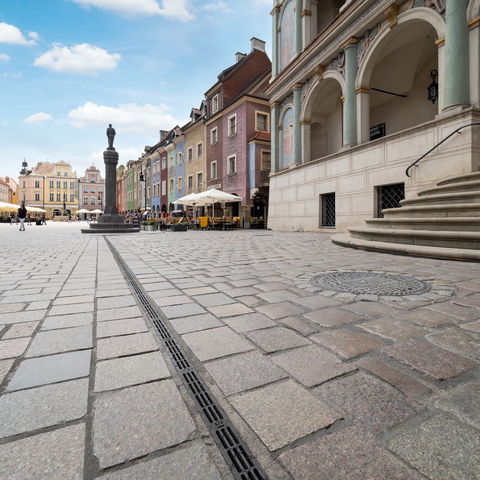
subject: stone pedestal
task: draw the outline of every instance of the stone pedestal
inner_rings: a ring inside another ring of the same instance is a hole
[[[98,223],[90,224],[90,229],[82,229],[82,233],[128,233],[139,232],[139,227],[135,227],[131,224],[126,224],[123,216],[118,214],[116,198],[116,171],[119,155],[115,150],[106,150],[103,154],[106,172],[105,177],[105,207],[104,214],[99,218]]]

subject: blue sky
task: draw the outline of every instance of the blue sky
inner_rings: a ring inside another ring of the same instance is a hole
[[[46,160],[71,162],[78,174],[93,163],[102,168],[101,153],[108,143],[104,131],[110,121],[117,130],[116,147],[120,154],[120,162],[138,158],[145,146],[158,142],[158,131],[187,122],[191,108],[199,106],[205,92],[216,80],[216,75],[235,62],[235,51],[249,53],[251,36],[267,41],[267,51],[270,56],[272,0],[0,0],[0,176],[8,175],[16,178],[24,156],[31,166]]]

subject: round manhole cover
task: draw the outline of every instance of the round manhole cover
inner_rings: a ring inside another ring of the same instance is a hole
[[[386,296],[397,296],[420,295],[430,289],[427,283],[406,275],[368,272],[333,272],[315,276],[310,280],[314,285],[326,290],[341,292],[352,293],[358,295],[368,294]]]

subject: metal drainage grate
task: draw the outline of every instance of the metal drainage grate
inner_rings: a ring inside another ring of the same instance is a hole
[[[427,283],[406,275],[384,273],[366,272],[332,272],[313,277],[311,281],[315,286],[319,286],[324,290],[351,293],[359,295],[366,294],[386,296],[398,296],[419,295],[430,289]]]
[[[132,287],[141,305],[160,335],[177,371],[188,391],[192,396],[198,409],[212,436],[235,478],[239,480],[267,480],[267,476],[256,461],[248,447],[241,439],[238,433],[231,423],[228,417],[200,376],[196,368],[192,366],[181,348],[171,334],[162,318],[162,313],[157,310],[135,277],[107,237],[105,239],[122,271]]]

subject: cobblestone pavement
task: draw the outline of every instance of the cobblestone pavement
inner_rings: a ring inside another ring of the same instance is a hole
[[[331,245],[328,235],[261,231],[230,232],[158,232],[107,237],[135,277],[163,313],[167,325],[270,479],[321,480],[472,480],[480,478],[480,345],[480,265],[361,252]],[[45,227],[28,227],[25,233],[7,225],[0,225],[1,250],[0,301],[0,479],[205,480],[234,478],[175,369],[158,334],[149,321],[107,243],[106,237],[79,235],[79,225],[50,224]],[[401,297],[372,293],[340,293],[320,288],[314,279],[325,272],[370,271],[407,275],[428,284],[428,291]]]

